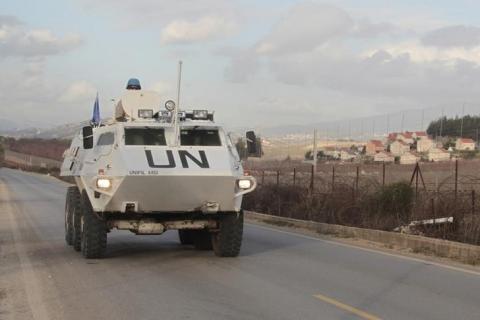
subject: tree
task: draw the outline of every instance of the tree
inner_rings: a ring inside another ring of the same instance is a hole
[[[4,148],[3,144],[5,139],[3,136],[0,136],[0,166],[2,166],[4,161]]]
[[[467,115],[463,117],[463,126],[462,123],[462,118],[457,116],[454,118],[449,118],[445,117],[445,116],[431,122],[427,129],[427,133],[435,138],[438,136],[444,137],[444,136],[470,138],[474,140],[478,140],[478,136],[480,125],[480,116],[473,116]]]
[[[313,151],[312,150],[308,150],[305,154],[305,160],[313,160],[313,156],[312,155]]]

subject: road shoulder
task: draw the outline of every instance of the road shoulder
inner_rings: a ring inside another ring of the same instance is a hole
[[[402,259],[406,259],[437,266],[455,271],[472,274],[480,276],[480,266],[462,263],[451,259],[435,256],[421,252],[416,252],[410,249],[383,243],[365,240],[353,237],[341,237],[331,234],[323,234],[310,229],[297,226],[290,224],[282,224],[267,222],[257,218],[247,212],[246,217],[246,223],[254,226],[295,236],[307,238],[320,241],[328,242],[336,245],[349,247],[357,249],[395,257]]]

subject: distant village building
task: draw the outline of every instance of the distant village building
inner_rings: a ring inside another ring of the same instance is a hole
[[[461,151],[471,151],[475,150],[475,141],[471,139],[467,138],[458,138],[456,142],[456,150]]]
[[[409,144],[409,145],[414,143],[413,134],[410,132],[405,132],[403,133],[399,133],[397,136],[397,140],[402,141],[407,144]]]
[[[370,140],[366,145],[366,155],[368,155],[372,156],[379,152],[384,151],[385,148],[383,144],[380,140]]]
[[[391,152],[393,156],[400,156],[410,151],[410,145],[401,140],[397,140],[390,144],[390,152]]]
[[[415,164],[420,161],[420,157],[415,154],[411,152],[407,152],[400,157],[400,164]]]
[[[433,148],[429,150],[428,155],[428,161],[434,162],[445,161],[449,161],[450,159],[450,153],[447,151],[443,149],[437,148]]]
[[[389,133],[388,138],[387,138],[389,142],[393,142],[397,140],[398,134],[399,133]]]
[[[427,136],[427,137],[418,138],[420,139],[417,142],[417,147],[416,145],[417,152],[421,152],[421,153],[425,152],[429,152],[435,146],[434,141]]]
[[[417,132],[413,132],[412,135],[413,139],[419,139],[428,138],[428,134],[424,131],[415,131]]]
[[[374,162],[378,162],[393,163],[395,160],[394,156],[391,153],[383,151],[382,152],[376,153],[374,156]]]

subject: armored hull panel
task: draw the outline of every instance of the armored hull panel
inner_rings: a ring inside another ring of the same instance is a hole
[[[202,176],[126,176],[119,185],[113,196],[105,208],[106,211],[111,211],[124,212],[128,204],[135,204],[137,212],[182,212],[201,211],[206,209],[207,203],[214,204],[218,204],[218,211],[235,211],[235,200],[232,196],[235,192],[235,178],[231,176],[220,177]]]

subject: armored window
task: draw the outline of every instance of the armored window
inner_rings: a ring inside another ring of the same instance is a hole
[[[214,129],[210,130],[211,129],[185,129],[181,130],[180,134],[181,146],[221,146],[220,136],[219,135],[218,130]]]
[[[165,146],[166,144],[165,133],[163,128],[151,128],[148,127],[144,128],[125,128],[125,145],[136,145],[153,146],[157,145],[158,146]]]
[[[99,140],[98,138],[97,146],[105,146],[112,145],[114,142],[114,133],[112,132],[108,132],[100,135]]]

